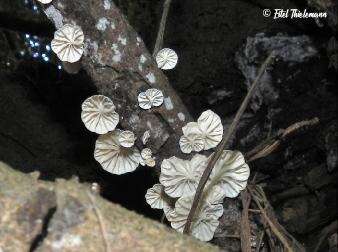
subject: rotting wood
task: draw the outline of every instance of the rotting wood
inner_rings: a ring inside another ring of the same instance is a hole
[[[150,130],[151,136],[149,143],[152,147],[153,152],[157,155],[158,160],[168,156],[179,155],[179,150],[176,146],[183,126],[192,119],[182,101],[171,86],[162,71],[158,69],[156,63],[140,38],[113,2],[106,4],[102,1],[96,0],[91,1],[75,0],[55,0],[49,5],[43,6],[45,12],[57,28],[67,23],[80,25],[85,35],[85,52],[81,62],[83,68],[90,76],[99,93],[111,97],[116,106],[116,110],[120,116],[120,123],[122,127],[133,131],[137,136],[141,136],[146,130]],[[164,93],[165,101],[161,107],[145,111],[138,107],[137,97],[138,93],[150,87],[159,89]]]

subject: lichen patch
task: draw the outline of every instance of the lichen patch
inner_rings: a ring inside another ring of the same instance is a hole
[[[168,110],[172,110],[174,107],[170,97],[166,97],[165,99],[164,97],[164,104],[166,109]]]
[[[103,6],[105,10],[109,10],[111,8],[111,4],[110,0],[104,0],[103,2]]]
[[[107,18],[103,17],[99,19],[96,25],[96,28],[100,31],[105,31],[110,23]]]
[[[146,76],[147,80],[151,83],[155,83],[156,82],[156,78],[154,74],[152,73],[148,73]]]
[[[53,5],[51,5],[44,10],[44,11],[46,15],[54,24],[57,29],[61,28],[63,25],[63,17],[60,11],[56,9]]]

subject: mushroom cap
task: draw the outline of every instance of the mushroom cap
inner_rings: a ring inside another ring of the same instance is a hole
[[[36,0],[42,3],[43,4],[47,4],[52,2],[52,0]]]
[[[142,149],[141,154],[142,159],[140,163],[141,163],[142,166],[145,166],[146,165],[150,167],[154,167],[156,165],[156,161],[155,160],[152,156],[152,152],[151,149],[147,148],[143,148],[145,149]]]
[[[146,131],[145,131],[142,137],[142,141],[143,145],[147,145],[146,144],[148,141],[150,137],[150,131],[148,130]]]
[[[163,196],[163,186],[160,184],[155,184],[153,187],[148,189],[145,196],[146,200],[146,202],[152,207],[150,208],[158,209],[162,209],[169,206],[167,202],[165,200]]]
[[[200,240],[204,241],[208,241],[212,239],[214,235],[215,231],[219,224],[218,220],[223,214],[223,206],[220,204],[213,205],[209,203],[205,200],[197,210],[191,224],[191,232],[193,236]],[[182,197],[177,200],[175,204],[175,211],[169,215],[171,226],[179,232],[183,232],[187,219],[189,213],[192,205],[194,196],[188,196],[186,197]]]
[[[138,167],[141,157],[139,152],[136,147],[130,148],[125,148],[121,146],[118,139],[121,132],[120,130],[115,130],[104,135],[100,135],[97,140],[95,145],[94,158],[102,165],[103,169],[113,174],[122,174],[134,171]]]
[[[159,69],[168,70],[175,68],[176,65],[178,61],[178,57],[175,51],[169,48],[164,48],[159,51],[156,56],[156,61]]]
[[[200,154],[196,154],[191,160],[183,160],[175,157],[175,156],[168,159],[163,159],[161,166],[160,182],[165,188],[165,192],[170,196],[175,198],[176,197],[191,195],[195,193],[201,176],[203,172],[206,167],[208,158]]]
[[[186,125],[187,126],[182,127],[182,130],[184,135],[180,138],[179,143],[182,152],[185,153],[190,153],[194,151],[198,152],[203,150],[204,148],[204,139],[201,131],[199,128],[198,124],[195,122],[191,122]]]
[[[202,113],[198,119],[197,123],[204,137],[205,142],[204,149],[205,150],[207,150],[215,147],[221,142],[223,134],[223,126],[220,118],[217,114],[210,110],[207,110]]]
[[[152,152],[150,148],[146,148],[142,149],[141,153],[141,157],[145,160],[152,158]]]
[[[245,189],[250,173],[249,165],[245,163],[245,159],[241,152],[237,151],[224,150],[221,156],[216,163],[212,171],[209,179],[211,183],[218,186],[222,189],[225,196],[232,198],[237,197],[240,192]]]
[[[152,88],[145,91],[146,92],[141,92],[138,96],[138,100],[139,106],[143,109],[149,109],[152,107],[157,107],[162,105],[164,98],[162,91],[159,90],[154,88]]]
[[[155,167],[156,163],[155,159],[154,158],[150,158],[145,160],[145,164],[149,167]]]
[[[175,219],[175,209],[168,204],[168,205],[163,207],[163,211],[168,221],[171,221],[174,217]]]
[[[81,118],[84,124],[87,129],[98,134],[104,134],[115,129],[119,121],[119,115],[115,111],[115,107],[111,99],[105,96],[101,95],[95,95],[88,98],[84,101],[82,105],[82,109]]]
[[[83,53],[84,49],[83,50],[84,35],[82,30],[80,26],[70,24],[66,24],[54,33],[54,38],[51,43],[51,47],[61,61],[73,63],[79,61]]]
[[[119,135],[119,142],[122,147],[129,148],[133,146],[135,142],[135,136],[133,132],[126,130],[128,131],[121,131],[121,133]]]

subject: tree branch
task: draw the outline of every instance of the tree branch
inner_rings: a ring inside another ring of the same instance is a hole
[[[161,20],[159,27],[158,33],[153,52],[153,56],[154,58],[163,45],[163,40],[166,23],[167,17],[169,12],[170,6],[172,0],[165,0],[163,7],[163,10]]]
[[[177,146],[178,139],[181,134],[181,128],[192,118],[182,101],[170,85],[166,77],[158,67],[142,41],[112,1],[106,2],[99,0],[53,0],[51,4],[43,6],[45,13],[53,22],[57,28],[67,23],[72,23],[81,26],[85,36],[85,53],[81,60],[82,66],[91,78],[99,93],[111,97],[120,116],[120,123],[123,128],[131,130],[137,135],[139,140],[146,130],[150,130],[151,136],[149,143],[159,162],[163,158],[175,155],[180,156]],[[151,87],[159,89],[164,93],[165,103],[160,107],[149,110],[142,110],[138,105],[137,97],[139,93]]]

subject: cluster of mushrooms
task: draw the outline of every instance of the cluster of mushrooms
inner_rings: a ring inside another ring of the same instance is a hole
[[[195,154],[191,160],[184,160],[174,156],[168,159],[164,159],[161,165],[161,173],[159,178],[160,184],[156,184],[148,190],[145,197],[148,204],[153,208],[162,209],[167,219],[173,228],[180,232],[183,232],[199,181],[209,161],[213,154],[208,157],[200,154]],[[192,221],[191,230],[192,235],[203,241],[208,241],[212,239],[219,223],[218,219],[223,215],[223,208],[222,203],[225,197],[234,198],[246,187],[250,172],[249,167],[245,162],[243,155],[239,151],[224,150],[221,156],[214,167],[204,190],[202,198],[194,217]],[[220,117],[209,109],[201,114],[197,122],[191,122],[182,128],[183,135],[179,141],[182,153],[198,152],[216,147],[222,139],[223,133],[223,128]]]
[[[95,145],[94,157],[101,165],[103,169],[113,174],[122,174],[134,171],[139,165],[153,167],[157,165],[150,148],[145,147],[140,151],[134,145],[136,137],[132,131],[116,129],[119,122],[119,115],[115,110],[114,102],[109,98],[103,95],[95,95],[86,99],[82,105],[81,119],[88,130],[100,134]],[[171,226],[179,232],[183,232],[199,181],[212,155],[208,157],[200,154],[195,154],[190,161],[174,157],[163,160],[161,166],[160,183],[147,190],[145,197],[148,204],[154,209],[162,209]],[[237,151],[224,150],[221,156],[214,167],[206,186],[202,198],[192,222],[191,229],[192,235],[203,241],[211,240],[219,223],[218,219],[223,215],[222,203],[225,197],[235,198],[246,186],[250,171],[242,154]],[[182,153],[200,152],[214,148],[221,142],[223,135],[223,127],[220,117],[211,110],[207,110],[202,113],[196,122],[190,122],[182,128],[183,135],[178,142]],[[61,61],[71,63],[79,62],[84,50],[84,35],[81,27],[71,24],[66,24],[55,32],[51,47]],[[161,106],[164,100],[163,93],[154,87],[138,94],[138,103],[141,108],[146,110]],[[159,68],[164,70],[173,69],[177,64],[178,56],[172,49],[164,48],[157,53],[155,59]],[[141,137],[144,147],[152,135],[148,129]],[[38,0],[42,3],[47,4],[53,0]]]

